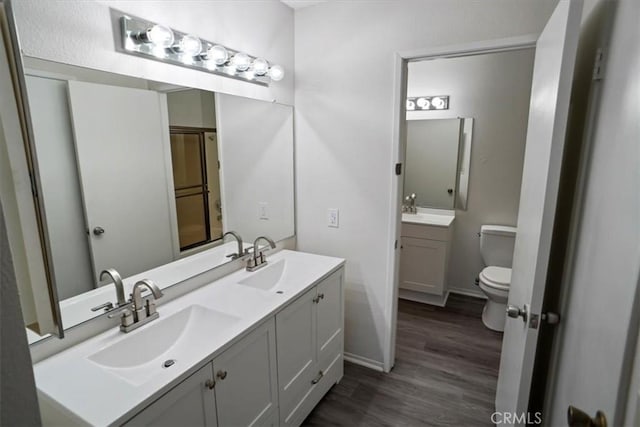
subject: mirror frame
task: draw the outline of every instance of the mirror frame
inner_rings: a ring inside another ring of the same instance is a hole
[[[39,334],[50,334],[60,338],[64,338],[64,330],[58,296],[53,273],[53,262],[49,255],[51,246],[48,237],[46,220],[44,214],[45,209],[43,201],[38,195],[42,193],[35,152],[33,129],[29,109],[21,50],[15,18],[10,0],[4,0],[2,4],[3,10],[3,18],[2,27],[4,41],[14,92],[18,116],[20,123],[24,158],[20,159],[16,158],[11,160],[16,163],[24,161],[28,170],[31,189],[29,196],[32,200],[40,247],[40,253],[32,256],[42,260],[42,264],[30,265],[26,274],[31,282],[29,286],[34,287],[36,278],[31,277],[31,272],[40,277],[39,270],[43,269],[43,278],[45,279],[48,296],[48,304],[50,308],[50,319],[44,319],[45,324],[37,326]],[[16,198],[27,198],[27,192],[25,188],[19,188],[15,187]],[[36,250],[35,244],[28,248],[31,252]],[[48,317],[46,313],[42,313],[44,317]],[[34,295],[37,307],[37,299]]]

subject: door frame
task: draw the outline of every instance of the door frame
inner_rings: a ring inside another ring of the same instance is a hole
[[[406,142],[405,126],[406,118],[406,107],[405,102],[407,86],[408,63],[425,59],[449,58],[536,48],[537,33],[513,37],[472,42],[460,44],[426,48],[408,51],[399,51],[394,54],[393,118],[392,133],[392,160],[391,171],[395,171],[395,164],[400,163],[404,164],[404,157]],[[387,260],[388,258],[387,297],[384,309],[386,317],[389,321],[385,336],[383,368],[384,372],[390,372],[395,363],[395,352],[397,321],[399,274],[399,257],[398,242],[400,238],[401,214],[399,207],[402,202],[402,195],[404,171],[398,175],[391,175],[391,202],[389,209],[388,240],[391,244],[388,249]]]

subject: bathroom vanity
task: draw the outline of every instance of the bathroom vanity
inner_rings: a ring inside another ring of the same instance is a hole
[[[34,369],[44,425],[152,425],[156,424],[206,426],[274,425],[295,426],[300,424],[324,395],[343,376],[343,270],[344,260],[292,251],[284,250],[270,256],[266,267],[251,273],[243,269],[158,307],[160,318],[125,335],[116,327],[36,364]]]
[[[452,230],[455,217],[453,211],[419,208],[417,213],[403,213],[401,231],[401,247],[399,293],[400,298],[443,306],[445,305],[448,294],[446,287],[446,279],[452,236]]]

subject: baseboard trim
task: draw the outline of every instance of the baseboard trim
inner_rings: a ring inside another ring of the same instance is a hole
[[[372,369],[379,372],[384,372],[383,363],[370,359],[350,353],[344,352],[343,355],[344,360],[358,365]]]
[[[479,298],[486,300],[487,298],[485,294],[481,291],[477,291],[466,289],[457,289],[453,288],[455,289],[449,289],[450,293],[462,295]]]

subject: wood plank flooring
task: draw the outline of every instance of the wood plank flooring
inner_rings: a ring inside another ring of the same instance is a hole
[[[481,316],[484,300],[451,294],[445,308],[399,300],[396,357],[396,364],[391,373],[386,374],[346,362],[344,376],[341,382],[332,388],[304,422],[305,426],[491,426],[490,416],[493,411],[501,348],[502,334],[488,330],[482,323]]]

